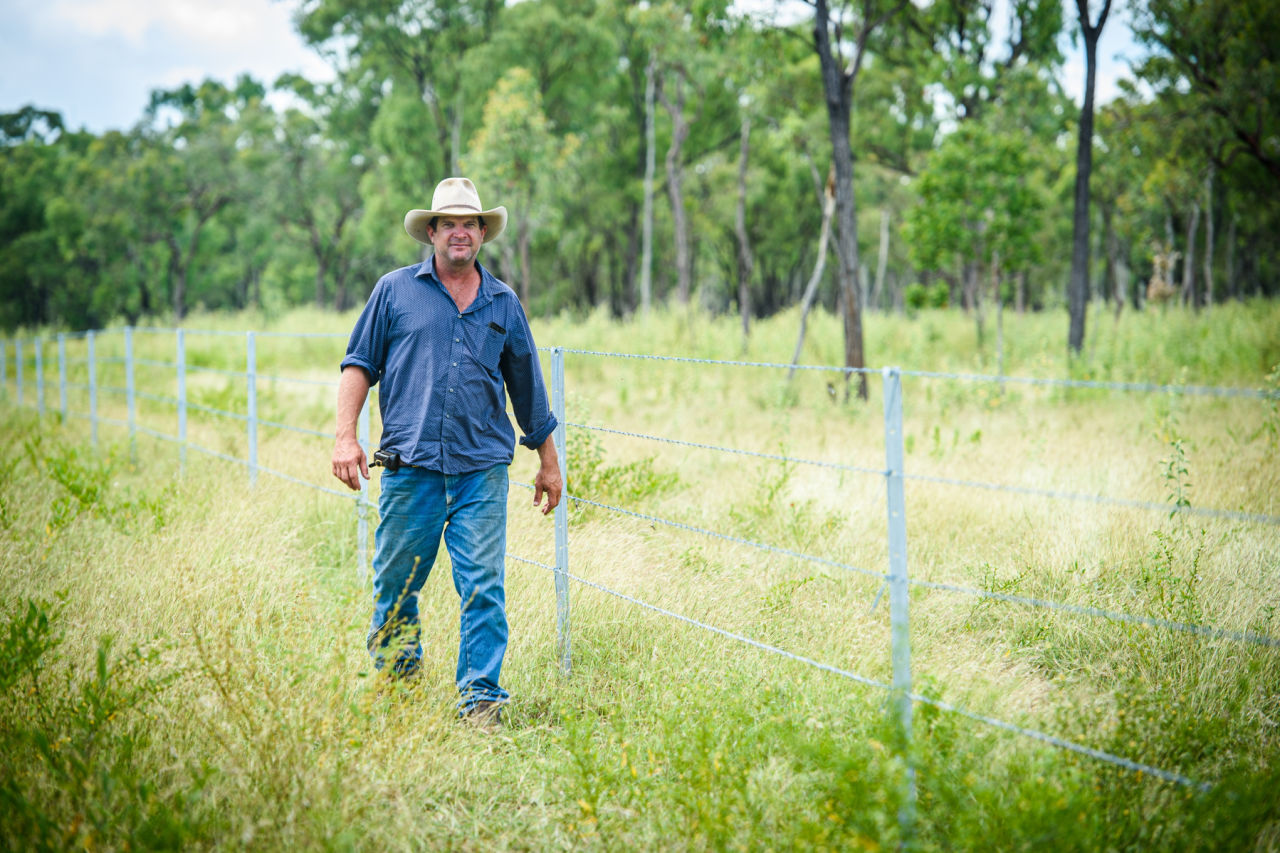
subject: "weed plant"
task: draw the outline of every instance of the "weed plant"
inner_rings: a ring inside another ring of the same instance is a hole
[[[888,601],[876,602],[887,566],[879,377],[869,403],[846,400],[840,374],[643,360],[568,353],[569,491],[570,529],[570,572],[596,586],[572,585],[571,675],[558,671],[556,615],[552,522],[531,509],[529,489],[511,489],[508,589],[512,641],[503,678],[514,696],[502,732],[491,736],[457,722],[452,684],[459,604],[447,577],[430,579],[422,595],[424,674],[412,687],[380,681],[363,650],[370,591],[356,571],[355,503],[262,472],[251,488],[243,466],[175,445],[104,422],[95,448],[81,419],[35,418],[30,396],[16,409],[10,376],[0,455],[0,751],[0,846],[4,849],[887,849],[1273,849],[1280,845],[1280,648],[917,586],[910,597],[914,692],[1181,775],[1197,785],[1171,783],[916,702],[909,742],[890,713],[889,694],[606,594],[599,586],[870,680],[891,681]],[[1099,391],[907,376],[904,381],[909,571],[914,579],[1270,638],[1280,637],[1280,532],[1248,516],[1280,514],[1274,404],[1267,400]],[[1174,311],[1096,318],[1085,355],[1071,362],[1060,355],[1061,317],[1007,317],[1005,366],[1009,374],[1274,388],[1278,310],[1257,303],[1195,316]],[[596,313],[535,324],[539,343],[588,350],[786,363],[794,346],[795,316],[757,323],[745,350],[735,322],[662,311],[621,326]],[[992,339],[978,350],[971,320],[927,310],[912,318],[868,317],[868,354],[908,369],[993,373]],[[329,488],[327,438],[262,427],[259,450],[264,467]],[[334,380],[343,341],[317,338],[263,345],[260,374]],[[261,417],[324,433],[331,429],[331,387],[277,383],[276,397],[260,389]],[[191,442],[243,459],[244,423],[203,412],[188,424]],[[804,362],[835,364],[842,349],[835,317],[812,317]],[[236,371],[243,343],[224,335],[187,338],[209,366]],[[240,410],[245,384],[214,372],[201,379],[209,408]],[[275,331],[344,331],[349,320],[305,313],[272,321]],[[139,422],[172,435],[173,407],[146,399]],[[199,317],[191,325],[241,332],[262,318]],[[171,337],[138,335],[140,357],[163,362]],[[124,423],[123,399],[104,393],[100,415]],[[530,482],[536,460],[521,450],[511,479]],[[1199,516],[1202,507],[1243,515]]]

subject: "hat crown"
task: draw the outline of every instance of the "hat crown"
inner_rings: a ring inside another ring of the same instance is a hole
[[[440,212],[452,211],[465,212],[480,214],[483,209],[475,186],[468,178],[454,177],[441,181],[436,188],[432,200],[432,210]]]
[[[440,182],[434,191],[430,210],[413,209],[406,214],[404,224],[406,232],[417,241],[426,245],[432,245],[432,223],[435,218],[444,216],[459,217],[477,216],[485,225],[483,241],[487,243],[497,238],[504,231],[509,214],[503,205],[484,210],[473,182],[465,177],[450,177]]]

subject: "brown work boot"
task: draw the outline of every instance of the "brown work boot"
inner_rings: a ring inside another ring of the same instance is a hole
[[[497,731],[501,726],[502,703],[497,701],[482,700],[475,703],[465,714],[464,719],[469,723],[486,732],[491,733]]]

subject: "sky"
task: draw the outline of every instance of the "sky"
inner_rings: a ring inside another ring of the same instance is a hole
[[[152,89],[170,88],[211,77],[229,84],[243,72],[269,85],[283,72],[296,72],[314,80],[331,79],[333,73],[322,59],[302,43],[289,18],[296,3],[277,0],[0,0],[0,113],[15,111],[28,104],[61,112],[68,127],[100,133],[110,129],[127,129],[142,117]],[[1098,103],[1105,103],[1117,94],[1116,80],[1129,75],[1127,58],[1137,57],[1139,51],[1130,38],[1125,10],[1112,8],[1099,51]],[[1079,102],[1085,77],[1083,55],[1078,47],[1068,51],[1062,81],[1069,94]],[[1074,3],[1070,3],[1070,25],[1074,28]]]

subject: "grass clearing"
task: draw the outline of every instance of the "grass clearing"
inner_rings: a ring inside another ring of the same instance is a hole
[[[174,446],[142,436],[135,464],[122,430],[105,426],[95,453],[83,422],[38,421],[9,397],[0,462],[0,551],[3,568],[0,691],[0,846],[13,849],[231,847],[262,849],[875,849],[898,846],[907,768],[882,693],[574,584],[572,677],[558,675],[553,580],[540,566],[508,562],[511,642],[503,678],[514,699],[503,733],[489,737],[456,723],[452,685],[458,605],[443,557],[421,599],[425,673],[419,688],[379,695],[363,646],[369,591],[356,576],[353,503],[263,474],[250,490],[243,467],[191,452],[181,476]],[[924,849],[1271,849],[1280,845],[1280,650],[916,588],[911,599],[913,673],[917,692],[1208,782],[1207,794],[1104,764],[919,704],[910,749],[918,793],[913,843]],[[1145,502],[1280,515],[1276,407],[1266,400],[1163,395],[904,377],[908,473]],[[907,481],[910,572],[913,578],[1279,637],[1280,531],[1272,525],[917,481]],[[876,579],[582,504],[572,505],[570,555],[573,574],[661,607],[874,679],[889,681],[889,614]],[[878,572],[886,569],[883,480],[875,474],[737,455],[569,427],[570,491],[597,502]],[[829,374],[770,370],[566,354],[570,422],[879,471],[884,463],[878,376],[868,404],[846,403]],[[1275,388],[1278,309],[1257,303],[1194,317],[1174,311],[1096,318],[1085,359],[1069,365],[1057,356],[1061,317],[1007,317],[1005,365],[1010,374]],[[660,313],[624,326],[594,315],[535,323],[539,343],[576,349],[786,362],[794,345],[794,316],[758,323],[746,354],[734,321]],[[995,361],[963,317],[927,313],[913,319],[868,317],[868,351],[912,369],[984,373]],[[331,429],[331,389],[278,383],[259,390],[261,417],[321,431]],[[264,341],[259,373],[332,380],[341,340]],[[329,441],[263,428],[262,465],[327,486]],[[553,564],[552,523],[531,509],[529,490],[512,488],[509,552]],[[221,453],[244,456],[241,424],[193,413],[191,439]],[[188,335],[201,365],[241,370],[240,340]],[[836,318],[812,317],[804,361],[834,363],[840,347]],[[271,331],[344,331],[350,319],[300,312],[271,325]],[[204,373],[211,408],[243,407],[243,380]],[[172,407],[143,400],[141,421],[172,433]],[[252,317],[197,317],[191,326],[231,331],[254,327]],[[172,338],[138,335],[140,357],[161,361]],[[531,481],[535,461],[521,454],[511,479]],[[103,395],[105,413],[122,418],[118,397]]]

